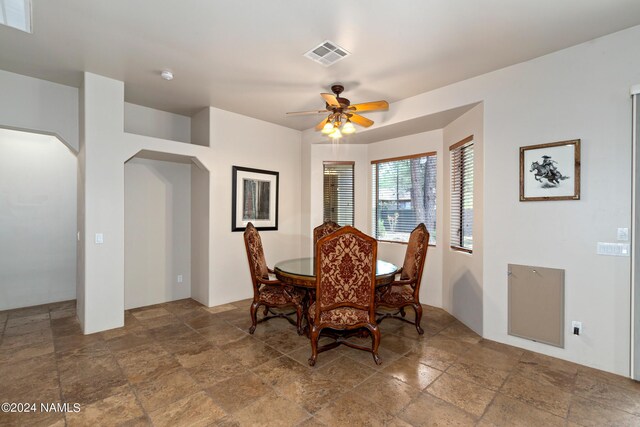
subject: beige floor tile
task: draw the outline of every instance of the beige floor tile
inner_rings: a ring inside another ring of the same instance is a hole
[[[171,314],[166,308],[157,306],[146,307],[138,308],[130,310],[130,312],[136,319],[141,320],[146,320],[158,317],[167,316],[165,315]]]
[[[5,349],[0,349],[0,364],[5,364],[12,363],[42,355],[50,354],[54,352],[54,346],[52,342],[44,341],[40,343],[37,343],[15,348]]]
[[[408,407],[399,414],[397,417],[413,426],[423,426],[427,427],[436,426],[460,427],[475,426],[476,420],[471,415],[451,404],[441,400],[427,393],[423,393],[410,403]]]
[[[590,377],[599,382],[605,383],[630,390],[635,391],[640,391],[640,381],[635,381],[629,378],[607,372],[584,366],[578,366],[578,372],[583,376]]]
[[[309,418],[310,414],[295,403],[282,397],[273,395],[271,396],[265,396],[233,414],[233,418],[241,426],[263,426],[267,427],[292,426]]]
[[[166,358],[170,356],[160,344],[153,342],[153,343],[126,349],[123,349],[117,352],[114,352],[114,356],[121,367],[123,368],[124,372],[128,372],[133,373],[133,370],[145,365],[154,359],[161,358]]]
[[[141,382],[134,385],[138,398],[145,409],[149,412],[156,410],[178,400],[183,397],[193,394],[201,390],[197,383],[191,377],[186,371],[180,368],[169,372],[151,380]]]
[[[560,427],[565,425],[565,420],[562,418],[536,408],[504,395],[498,394],[486,412],[478,426],[513,427],[533,427],[538,426],[543,427]]]
[[[441,331],[440,335],[469,343],[474,344],[478,343],[482,338],[472,330],[463,324],[456,321]]]
[[[293,381],[308,374],[310,368],[304,366],[291,358],[283,355],[282,357],[272,360],[251,370],[272,387],[276,388],[285,384]]]
[[[278,394],[297,404],[310,413],[315,413],[332,401],[336,399],[340,399],[342,394],[351,388],[341,383],[340,378],[330,378],[323,374],[312,370],[304,375],[293,378],[289,381],[274,388]]]
[[[284,354],[287,354],[301,348],[310,349],[310,341],[305,335],[299,336],[294,328],[287,329],[275,331],[259,339],[266,344]]]
[[[204,392],[200,392],[181,399],[170,404],[165,405],[157,410],[150,413],[149,415],[154,425],[160,427],[164,426],[175,427],[183,426],[188,427],[208,426],[225,416],[225,412],[213,402],[209,396]]]
[[[108,373],[100,374],[86,376],[78,376],[67,379],[61,378],[62,397],[65,402],[78,403],[85,405],[98,401],[122,392],[129,387],[125,378],[121,375]]]
[[[600,381],[600,378],[587,376],[579,373],[576,380],[575,394],[585,398],[594,400],[601,404],[628,412],[636,415],[640,415],[640,392],[623,388]]]
[[[377,373],[355,388],[354,391],[377,405],[389,414],[396,415],[401,411],[414,399],[421,393],[419,389],[399,380],[395,378],[390,378],[387,374],[381,373]]]
[[[420,390],[423,390],[427,387],[441,375],[442,371],[436,369],[421,363],[420,360],[412,356],[407,357],[402,357],[399,359],[392,362],[382,370],[382,372],[391,376]]]
[[[43,313],[26,316],[20,317],[15,317],[9,318],[6,322],[6,327],[11,328],[40,322],[49,320],[50,316],[48,312]]]
[[[464,353],[459,360],[471,361],[485,366],[504,371],[510,371],[514,369],[519,362],[518,358],[503,353],[498,351],[495,351],[485,346],[473,345],[468,352]]]
[[[601,404],[593,400],[582,398],[574,395],[571,405],[568,418],[570,421],[586,427],[596,427],[609,425],[614,426],[640,426],[640,417]]]
[[[79,412],[70,412],[66,414],[68,427],[81,426],[120,425],[127,422],[132,421],[144,416],[143,410],[135,396],[130,389],[124,388],[122,392],[87,405],[82,405]]]
[[[439,370],[444,371],[456,361],[460,358],[457,354],[437,347],[432,347],[424,346],[420,349],[411,351],[412,352],[407,353],[406,357],[415,361],[421,363]]]
[[[378,405],[367,400],[357,392],[349,392],[342,396],[317,412],[316,417],[322,422],[331,426],[345,426],[349,425],[360,426],[382,426],[391,421],[394,417]]]
[[[49,373],[56,373],[57,365],[55,355],[52,353],[19,361],[13,361],[9,363],[0,364],[0,376],[2,384],[9,384],[20,381],[24,378],[33,375],[41,377]]]
[[[330,378],[338,380],[343,384],[349,387],[354,387],[362,382],[369,377],[376,373],[376,370],[370,367],[364,365],[346,357],[341,357],[326,365],[316,370]],[[322,352],[319,357],[323,354]]]
[[[512,375],[504,384],[500,392],[537,408],[561,417],[566,417],[571,397],[571,394],[553,386],[543,385],[537,382],[518,375]]]
[[[226,352],[238,362],[246,367],[251,368],[258,366],[270,360],[280,357],[283,354],[263,343],[248,336],[241,339],[219,347]]]
[[[261,397],[273,393],[273,389],[266,384],[266,382],[257,375],[251,372],[246,373],[234,376],[218,383],[213,387],[206,390],[216,404],[220,406],[226,413],[231,414],[245,407]]]
[[[444,373],[425,390],[438,398],[448,402],[471,414],[477,418],[480,418],[495,395],[495,392],[483,387],[461,380],[446,373]]]
[[[465,381],[471,382],[489,389],[498,391],[509,375],[509,371],[506,371],[485,366],[475,362],[469,361],[465,359],[461,359],[447,369],[447,373]]]
[[[567,392],[572,392],[574,388],[576,380],[576,374],[556,367],[552,365],[545,365],[529,362],[520,362],[515,367],[514,372],[521,376],[525,377],[544,385],[551,385],[559,388]]]
[[[164,355],[159,355],[156,357],[147,359],[142,363],[137,363],[138,358],[133,360],[132,362],[126,359],[123,360],[119,363],[126,377],[131,384],[136,384],[141,382],[154,380],[166,374],[181,368],[181,365],[172,355],[166,354]],[[141,350],[143,347],[139,347]]]
[[[220,382],[235,376],[243,374],[249,370],[244,366],[239,364],[235,358],[226,353],[221,352],[216,358],[202,363],[188,369],[189,375],[203,388],[211,387]]]
[[[225,311],[234,310],[238,308],[235,304],[222,304],[224,305],[220,305],[212,307],[205,308],[205,310],[212,314],[215,314],[220,313]]]
[[[203,328],[197,330],[198,333],[202,335],[204,339],[213,344],[220,346],[237,341],[248,336],[247,332],[225,322],[224,322],[219,326],[211,326]]]
[[[4,332],[4,336],[8,337],[19,336],[27,334],[49,328],[51,324],[51,320],[47,319],[34,322],[12,326],[5,326]],[[12,320],[10,317],[6,324],[8,325]]]

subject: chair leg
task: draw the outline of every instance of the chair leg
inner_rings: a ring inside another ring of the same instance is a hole
[[[251,304],[250,308],[250,312],[252,323],[252,325],[249,330],[249,333],[252,334],[254,333],[257,325],[257,311],[260,304],[255,301]]]
[[[374,360],[377,365],[380,365],[382,362],[378,354],[378,348],[380,343],[381,337],[380,331],[378,326],[369,324],[365,327],[370,331],[372,339],[372,352]]]
[[[316,328],[315,324],[311,328],[310,333],[310,337],[312,353],[311,357],[307,360],[310,366],[314,366],[316,362],[318,354],[318,349],[317,347],[320,330]]]
[[[303,320],[303,311],[304,309],[302,305],[298,305],[296,308],[297,320],[297,331],[298,335],[303,335],[302,318]]]
[[[405,313],[404,307],[401,307],[399,311],[400,315],[403,317],[407,316],[406,315],[406,311]]]
[[[414,309],[415,313],[415,324],[417,331],[420,335],[424,334],[424,331],[420,324],[421,324],[421,321],[423,313],[423,309],[421,305],[422,304],[416,303],[412,305]]]

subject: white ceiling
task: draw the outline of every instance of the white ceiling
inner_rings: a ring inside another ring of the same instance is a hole
[[[79,87],[83,70],[125,81],[126,101],[188,116],[209,105],[297,129],[309,128],[322,117],[285,117],[285,112],[324,108],[318,92],[328,92],[331,83],[342,82],[346,88],[344,95],[354,103],[383,99],[392,102],[461,80],[533,58],[610,33],[640,24],[640,0],[363,0],[357,1],[245,0],[241,1],[193,0],[168,1],[152,0],[33,0],[33,35],[0,26],[0,69]],[[327,69],[303,57],[304,53],[326,39],[332,40],[351,52],[351,56]],[[175,78],[172,82],[162,81],[158,74],[165,68],[174,71]]]

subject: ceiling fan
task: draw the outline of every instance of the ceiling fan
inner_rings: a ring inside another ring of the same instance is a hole
[[[320,94],[325,101],[325,110],[321,110],[298,112],[289,112],[285,114],[292,116],[299,115],[322,114],[329,114],[326,118],[320,122],[315,126],[315,130],[323,133],[334,139],[338,139],[344,134],[351,134],[355,132],[354,123],[363,127],[369,127],[375,123],[371,120],[357,113],[368,111],[387,110],[389,106],[388,102],[384,100],[355,104],[351,105],[350,100],[339,96],[344,91],[344,87],[339,84],[335,84],[330,87],[333,94],[325,93]]]

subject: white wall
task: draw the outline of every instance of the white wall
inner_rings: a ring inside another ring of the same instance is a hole
[[[483,335],[483,261],[484,249],[483,226],[484,161],[483,154],[484,150],[483,137],[483,105],[480,104],[457,119],[444,128],[443,166],[444,184],[443,200],[444,222],[443,245],[445,249],[443,255],[443,306],[449,312],[480,335]],[[451,185],[450,154],[449,147],[473,134],[474,139],[474,177],[473,200],[473,249],[472,253],[457,251],[451,249],[450,231],[451,227],[450,222],[451,215],[450,206],[450,190]]]
[[[301,231],[300,205],[301,183],[301,155],[300,132],[294,130],[211,107],[210,123],[211,127],[210,143],[212,160],[210,169],[211,175],[211,236],[214,241],[210,255],[211,267],[211,294],[209,298],[209,306],[251,297],[252,289],[242,232],[231,232],[231,182],[233,165],[279,172],[279,227],[277,231],[261,231],[267,264],[272,267],[277,261],[300,257]]]
[[[125,309],[133,308],[191,297],[191,164],[134,158],[125,164]],[[177,275],[182,275],[183,282],[178,284]]]
[[[130,133],[187,143],[191,143],[191,117],[180,115],[125,102],[124,105],[124,131]]]
[[[443,155],[442,151],[443,135],[441,129],[388,140],[368,145],[367,173],[368,178],[366,186],[368,222],[367,231],[372,234],[371,225],[371,188],[370,165],[371,161],[429,152],[437,152],[436,200],[440,200],[443,196]],[[421,284],[420,294],[421,302],[427,304],[439,307],[443,305],[442,287],[443,275],[443,252],[448,246],[449,241],[445,240],[443,223],[444,211],[442,204],[438,202],[436,214],[436,245],[428,248],[427,256]],[[407,245],[399,243],[380,242],[378,246],[378,256],[395,264],[401,266],[403,263]]]
[[[75,155],[57,137],[0,129],[0,310],[36,305],[74,299],[76,291],[76,194],[77,164]]]
[[[79,147],[79,136],[78,89],[42,80],[0,70],[0,127],[10,127],[57,135],[67,145],[77,151]]]

